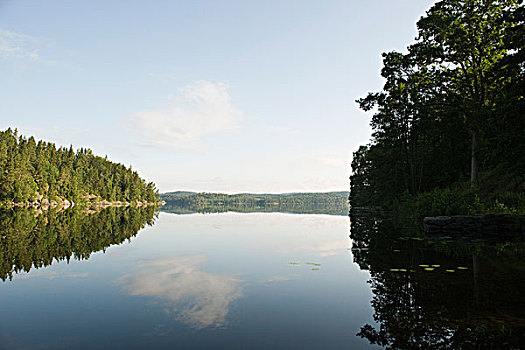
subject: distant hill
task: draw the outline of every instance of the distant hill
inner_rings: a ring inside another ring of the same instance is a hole
[[[183,197],[186,196],[188,196],[196,194],[196,192],[184,191],[177,191],[173,192],[169,192],[161,194],[161,196],[167,196],[171,195]]]
[[[305,193],[258,194],[248,193],[232,194],[232,195],[220,193],[199,193],[183,191],[178,191],[160,194],[160,198],[167,203],[160,210],[179,214],[192,212],[211,213],[232,211],[239,212],[276,212],[324,214],[341,215],[348,215],[348,192]]]
[[[317,195],[315,194],[324,195],[328,194],[343,195],[349,195],[349,191],[333,191],[329,192],[297,192],[275,193],[243,193],[231,194],[228,196],[263,196],[274,197],[296,195]],[[178,196],[187,196],[199,194],[207,194],[205,193],[214,194],[227,195],[227,194],[220,193],[204,192],[184,191],[175,191],[171,192],[166,192],[159,195],[162,197],[166,197],[171,195]]]

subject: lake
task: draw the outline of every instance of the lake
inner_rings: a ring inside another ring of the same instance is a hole
[[[373,293],[374,318],[378,323],[363,326],[359,334],[373,343],[396,349],[523,349],[525,342],[525,302],[523,295],[525,288],[525,254],[524,233],[507,240],[492,238],[447,237],[427,238],[413,235],[411,226],[380,215],[353,215],[351,234],[353,245],[354,260],[364,270],[371,271],[370,283]]]
[[[372,292],[367,281],[371,275],[353,262],[348,216],[274,213],[232,213],[176,215],[144,209],[138,215],[130,208],[110,208],[98,213],[84,213],[79,210],[38,214],[22,209],[3,214],[2,270],[4,281],[0,283],[0,349],[75,349],[216,348],[234,349],[275,348],[352,348],[359,349],[374,348],[367,340],[356,336],[362,326],[373,321]]]
[[[0,212],[0,305],[0,349],[210,349],[366,349],[387,347],[393,349],[521,349],[525,341],[525,247],[522,240],[499,242],[450,238],[428,239],[406,236],[387,219],[370,215],[356,216],[350,225],[349,217],[343,215],[240,212],[178,214],[156,211],[153,207],[133,208],[112,208],[96,211],[76,208],[41,212],[18,208]]]

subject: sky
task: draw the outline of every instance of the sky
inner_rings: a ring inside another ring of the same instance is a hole
[[[148,181],[153,181],[161,192],[184,190],[228,193],[251,192],[266,193],[348,191],[352,152],[370,139],[370,114],[359,110],[355,100],[381,88],[381,52],[402,51],[417,37],[416,22],[434,2],[430,0],[326,0],[268,0],[106,1],[0,0],[0,129],[17,128],[21,134],[67,146],[91,148],[97,154],[130,166]]]

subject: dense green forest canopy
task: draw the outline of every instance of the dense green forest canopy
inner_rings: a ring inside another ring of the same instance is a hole
[[[82,148],[76,151],[71,147],[57,147],[52,142],[36,141],[34,137],[26,138],[18,135],[18,131],[9,129],[0,133],[0,203],[24,203],[43,200],[52,201],[66,200],[76,202],[86,201],[86,197],[95,197],[102,200],[111,201],[133,202],[140,201],[157,202],[155,185],[140,178],[137,172],[121,164],[114,163],[103,157],[95,156],[91,150]]]
[[[12,208],[8,210],[0,210],[0,276],[1,280],[11,279],[14,274],[24,271],[28,272],[33,268],[40,268],[50,265],[55,261],[75,259],[80,260],[88,259],[93,252],[103,250],[112,245],[121,243],[134,237],[138,231],[147,225],[153,225],[155,218],[155,207],[149,206],[134,208],[129,207],[121,208],[111,207],[94,213],[90,211],[77,206],[63,211],[52,209],[44,211],[25,208]]]
[[[371,121],[373,133],[370,143],[361,147],[353,154],[351,184],[351,207],[381,207],[387,210],[402,209],[403,203],[416,202],[416,206],[404,210],[436,215],[445,214],[442,210],[449,210],[448,214],[468,214],[481,211],[525,211],[525,26],[525,11],[522,0],[443,0],[435,3],[417,23],[418,35],[416,42],[408,47],[405,53],[395,52],[384,53],[381,75],[386,80],[382,91],[373,93],[357,101],[364,111],[375,111]]]
[[[219,193],[171,192],[159,195],[161,199],[167,203],[161,209],[161,211],[180,213],[190,213],[194,212],[207,213],[212,213],[233,211],[238,212],[278,212],[344,215],[348,215],[348,192],[310,193],[266,194],[249,194],[247,193],[230,195]]]

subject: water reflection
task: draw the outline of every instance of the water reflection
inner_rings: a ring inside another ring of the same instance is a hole
[[[522,294],[525,289],[525,246],[521,243],[488,244],[479,242],[457,242],[446,240],[430,241],[406,238],[392,227],[389,221],[376,217],[352,217],[352,236],[353,241],[354,260],[363,269],[369,270],[372,278],[369,282],[374,294],[372,305],[375,311],[374,318],[378,326],[364,325],[358,335],[376,344],[392,349],[518,349],[525,341],[525,304]]]
[[[319,257],[326,257],[340,255],[347,252],[348,248],[348,243],[349,243],[347,239],[343,239],[339,240],[322,242],[319,242],[314,245],[308,245],[301,247],[305,250],[313,251],[315,255]]]
[[[348,244],[348,219],[342,216],[271,214],[174,215],[160,212],[154,226],[145,228],[135,235],[146,219],[152,221],[154,213],[140,210],[110,208],[99,213],[53,212],[39,214],[29,211],[12,211],[12,218],[2,217],[4,242],[0,242],[5,274],[12,272],[14,282],[0,283],[0,349],[170,349],[174,348],[195,349],[273,349],[278,348],[311,349],[372,349],[367,340],[354,336],[364,323],[372,323],[371,293],[366,281],[370,276],[352,264]],[[42,261],[53,266],[36,270]],[[129,239],[129,244],[107,247]],[[26,265],[31,273],[18,273]],[[28,328],[28,319],[37,326]],[[89,261],[73,261],[77,259],[89,257]],[[29,263],[22,265],[25,255]]]
[[[16,208],[0,211],[0,276],[1,280],[12,279],[13,275],[23,271],[28,272],[33,268],[40,268],[50,265],[55,261],[75,259],[79,260],[88,259],[93,252],[104,250],[111,245],[118,244],[133,237],[145,226],[154,224],[154,207],[127,208],[109,208],[96,212],[88,211],[78,207],[63,210],[52,209],[43,212],[24,208]]]
[[[204,203],[187,201],[183,200],[169,201],[159,209],[161,211],[169,213],[182,215],[196,213],[204,213],[202,214],[217,213],[235,212],[244,213],[273,213],[278,212],[300,214],[321,214],[345,216],[348,215],[347,195],[340,195],[336,197],[329,197],[325,198],[320,195],[319,198],[313,198],[301,201],[279,204],[272,201],[268,202],[262,201],[256,203],[218,202],[219,203],[211,202]]]
[[[53,271],[49,272],[42,270],[37,271],[30,274],[22,274],[14,275],[12,279],[17,279],[44,278],[50,280],[59,279],[69,278],[67,279],[85,278],[89,276],[89,273],[64,273]]]
[[[178,320],[193,328],[200,329],[207,327],[220,327],[226,325],[227,317],[231,304],[243,295],[240,285],[240,280],[230,275],[214,274],[200,270],[199,266],[208,259],[203,256],[192,256],[160,260],[142,265],[138,271],[134,271],[123,276],[115,281],[130,295],[154,297],[166,305],[168,311],[173,313]]]

